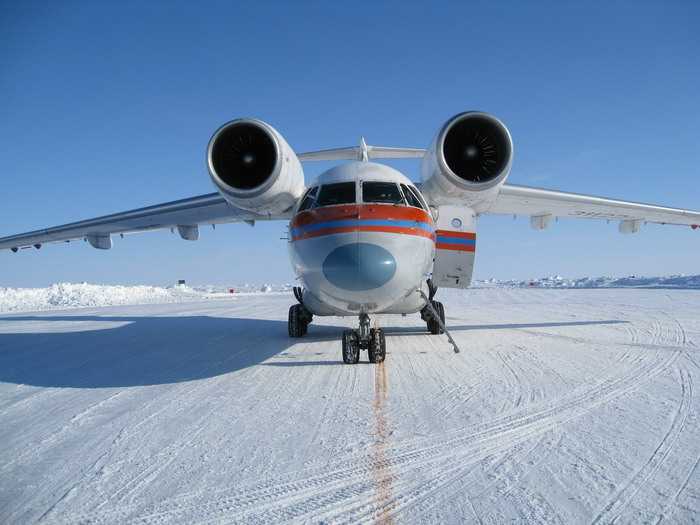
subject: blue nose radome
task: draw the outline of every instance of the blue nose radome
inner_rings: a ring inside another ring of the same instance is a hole
[[[396,260],[389,251],[377,245],[368,243],[352,243],[335,248],[326,258],[323,263],[323,272],[327,280],[338,288],[354,291],[364,291],[380,287],[390,281],[396,272]]]

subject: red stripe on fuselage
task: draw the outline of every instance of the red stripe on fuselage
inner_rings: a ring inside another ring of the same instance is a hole
[[[436,244],[436,248],[439,249],[457,251],[471,252],[475,252],[475,245],[454,244],[437,242]]]
[[[464,239],[475,240],[476,238],[476,233],[472,232],[461,232],[446,230],[437,230],[436,233],[438,236],[445,237],[451,237]]]

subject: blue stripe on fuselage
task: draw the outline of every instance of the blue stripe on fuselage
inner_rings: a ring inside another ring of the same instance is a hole
[[[467,239],[463,238],[443,236],[437,235],[437,243],[454,244],[475,245],[476,240],[472,239]]]

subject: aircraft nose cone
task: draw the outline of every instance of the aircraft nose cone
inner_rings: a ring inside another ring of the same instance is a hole
[[[354,291],[362,291],[377,288],[389,282],[396,272],[396,261],[390,252],[378,245],[367,243],[354,243],[338,247],[327,256],[323,263],[322,269],[327,280],[338,288]]]

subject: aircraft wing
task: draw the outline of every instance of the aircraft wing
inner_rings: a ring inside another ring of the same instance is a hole
[[[9,249],[15,252],[19,249],[30,247],[40,248],[41,244],[85,239],[95,248],[108,249],[112,247],[111,234],[122,234],[169,228],[176,229],[183,239],[195,241],[198,237],[198,225],[218,224],[244,221],[249,222],[261,220],[290,219],[291,211],[275,216],[259,214],[240,209],[230,204],[217,192],[114,214],[96,218],[0,238],[0,250]]]
[[[543,229],[553,217],[561,217],[620,220],[620,229],[624,234],[638,231],[640,224],[648,222],[662,224],[687,225],[697,229],[700,224],[700,211],[695,211],[619,200],[531,187],[505,184],[493,204],[485,213],[500,214],[530,215],[533,228]]]

